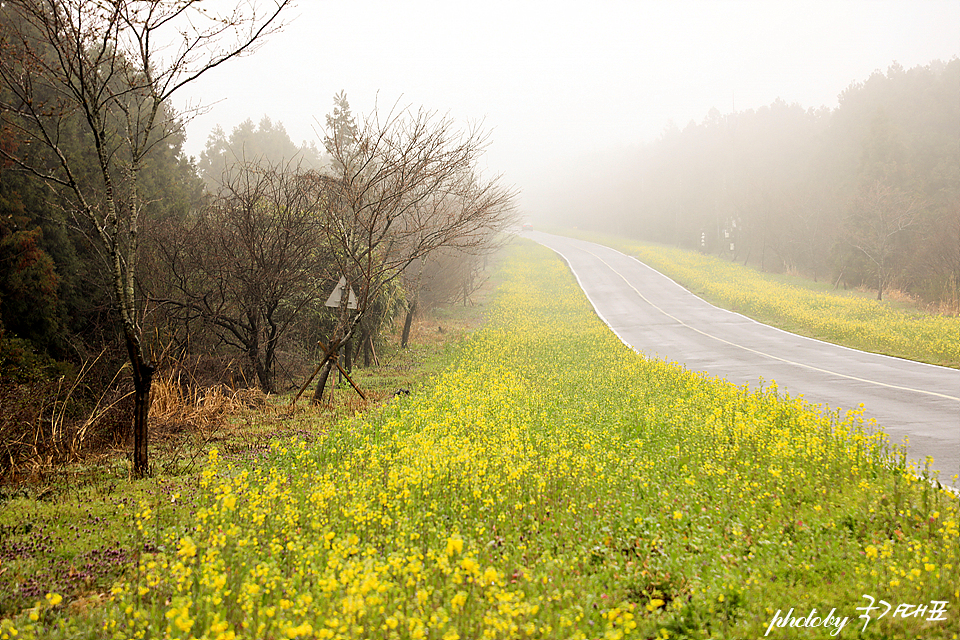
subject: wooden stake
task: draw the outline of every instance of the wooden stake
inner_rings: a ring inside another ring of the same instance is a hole
[[[321,370],[328,360],[333,360],[339,370],[346,378],[350,384],[363,400],[367,400],[366,396],[338,362],[334,355],[322,341],[318,339],[318,345],[324,349],[324,357],[311,375],[300,388],[290,404],[291,410],[302,394]]]

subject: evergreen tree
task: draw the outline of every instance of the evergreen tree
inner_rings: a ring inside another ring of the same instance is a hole
[[[272,166],[282,166],[298,164],[305,169],[319,169],[322,163],[321,155],[314,144],[305,142],[298,146],[292,141],[282,123],[273,121],[264,115],[258,125],[248,118],[233,129],[229,137],[219,125],[209,135],[205,148],[198,161],[198,169],[208,191],[215,193],[220,190],[220,186],[234,182],[242,167],[251,165]]]

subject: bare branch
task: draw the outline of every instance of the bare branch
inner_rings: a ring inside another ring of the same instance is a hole
[[[482,248],[486,242],[513,221],[516,192],[501,185],[499,176],[487,180],[478,173],[477,165],[489,142],[489,135],[476,126],[461,130],[449,117],[440,117],[433,111],[393,108],[382,117],[375,109],[358,126],[350,116],[344,95],[336,96],[337,109],[327,120],[325,147],[333,160],[331,175],[310,174],[309,183],[317,200],[327,252],[332,256],[349,284],[357,288],[358,312],[351,316],[342,308],[331,352],[344,343],[382,290],[401,275],[412,262],[442,247]],[[323,395],[320,386],[314,399]]]
[[[146,424],[152,368],[142,344],[141,322],[144,305],[138,304],[134,276],[137,270],[140,224],[146,198],[141,192],[140,173],[150,152],[179,126],[164,103],[176,92],[206,72],[231,59],[253,51],[262,38],[283,26],[279,17],[293,0],[274,0],[264,15],[252,1],[237,5],[227,17],[210,14],[200,0],[113,0],[106,2],[83,0],[8,0],[0,5],[0,85],[12,99],[0,105],[0,126],[18,132],[25,143],[39,143],[51,151],[60,166],[53,172],[31,155],[2,152],[21,167],[55,185],[68,188],[80,216],[94,224],[108,259],[116,307],[132,367],[136,392],[134,472],[139,476],[146,472]],[[65,123],[78,116],[93,148],[68,149],[60,135]],[[95,157],[99,175],[92,178],[81,174],[89,155]]]

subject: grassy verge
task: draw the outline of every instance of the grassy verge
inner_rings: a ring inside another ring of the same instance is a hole
[[[161,531],[125,578],[99,600],[67,603],[54,594],[1,628],[20,637],[230,638],[742,638],[767,637],[792,638],[829,637],[832,629],[803,629],[775,623],[787,615],[847,621],[836,637],[952,638],[960,599],[960,518],[957,497],[913,476],[901,452],[865,431],[859,414],[824,415],[769,388],[753,392],[639,357],[618,342],[596,318],[564,266],[548,250],[526,245],[512,254],[487,325],[462,346],[452,364],[422,394],[393,403],[383,412],[349,419],[312,438],[277,439],[258,461],[231,461],[211,450],[199,480],[189,519],[156,525],[157,513],[139,508],[129,519],[134,531]],[[896,607],[867,621],[858,617],[871,602],[863,594]]]
[[[715,305],[738,312],[768,324],[806,336],[867,351],[956,368],[960,368],[960,317],[931,314],[895,301],[878,301],[860,292],[837,292],[827,283],[818,283],[798,277],[765,273],[709,255],[605,235],[579,232],[556,231],[609,246],[639,259]]]
[[[392,400],[397,389],[408,389],[414,398],[449,360],[451,350],[479,325],[484,305],[440,308],[415,321],[408,349],[401,350],[394,339],[380,355],[380,365],[354,369],[353,376],[369,398],[363,402],[343,380],[321,408],[310,406],[308,398],[301,399],[295,410],[290,411],[291,394],[269,397],[249,390],[226,395],[220,387],[184,397],[178,386],[160,375],[153,392],[151,460],[154,476],[136,481],[129,479],[129,464],[123,451],[92,456],[83,463],[37,469],[17,482],[0,485],[0,618],[13,616],[40,603],[49,592],[63,596],[71,614],[81,614],[100,604],[116,581],[123,578],[143,555],[169,551],[165,538],[172,531],[189,531],[203,498],[198,486],[200,469],[213,448],[227,464],[254,465],[270,448],[271,442],[294,437],[310,440],[345,417],[372,410]],[[11,635],[0,630],[0,639]],[[93,629],[89,636],[100,637]]]

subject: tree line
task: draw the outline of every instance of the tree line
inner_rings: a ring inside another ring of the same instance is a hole
[[[81,0],[15,0],[0,5],[0,373],[4,389],[64,376],[108,351],[107,361],[126,361],[133,388],[133,466],[136,476],[148,472],[147,445],[151,382],[160,360],[233,358],[240,361],[239,376],[269,393],[293,385],[313,361],[321,378],[313,397],[321,400],[327,376],[341,354],[374,362],[386,328],[404,317],[407,329],[419,304],[469,299],[482,261],[514,218],[515,191],[478,170],[488,134],[424,109],[397,108],[357,118],[343,93],[335,96],[321,146],[293,144],[280,123],[245,121],[230,133],[215,129],[196,163],[183,154],[183,124],[192,114],[175,112],[170,101],[196,78],[253,50],[263,39],[282,28],[289,0],[268,2],[266,11],[245,3],[220,16],[194,0],[162,0],[92,3]],[[332,312],[323,303],[340,281],[351,294]]]
[[[593,199],[572,198],[577,207],[568,210],[567,223],[582,224],[580,214],[589,208],[598,227],[608,231],[712,253],[768,270],[798,272],[839,285],[869,287],[880,299],[893,286],[953,313],[960,313],[960,58],[907,70],[896,64],[844,89],[835,108],[808,109],[779,100],[762,108],[724,114],[713,108],[704,120],[681,129],[671,125],[658,139],[605,166],[607,176],[596,181],[603,191],[618,195],[616,201],[587,185]]]

